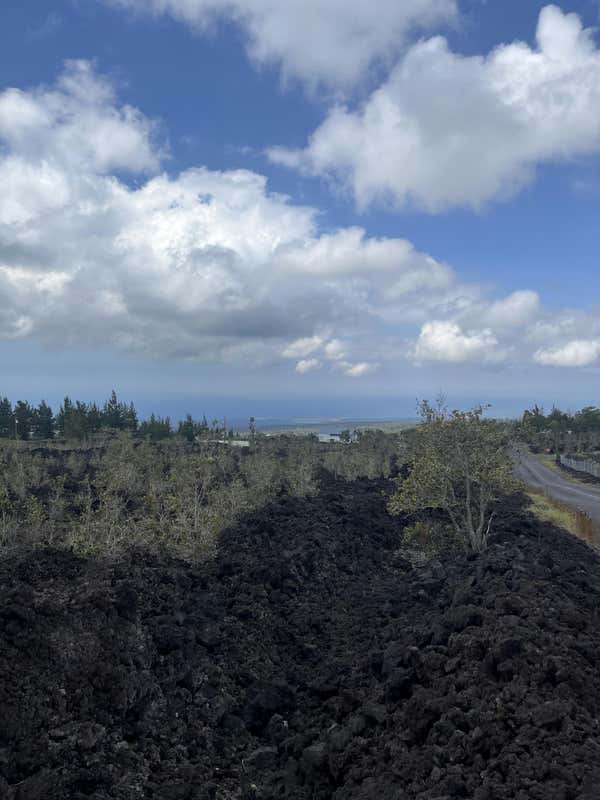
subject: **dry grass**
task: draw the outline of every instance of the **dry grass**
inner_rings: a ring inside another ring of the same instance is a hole
[[[595,548],[600,548],[600,527],[584,512],[570,507],[540,492],[536,492],[530,489],[527,493],[531,501],[530,510],[540,519],[561,527]]]
[[[542,453],[533,453],[534,457],[541,463],[549,468],[558,469],[555,458],[552,454]]]
[[[542,453],[540,454],[532,454],[539,462],[559,475],[564,479],[572,483],[589,487],[590,483],[583,478],[579,478],[572,473],[562,468],[557,463],[554,456],[550,454]]]

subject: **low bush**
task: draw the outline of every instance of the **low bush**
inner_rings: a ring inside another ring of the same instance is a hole
[[[220,532],[235,523],[241,516],[258,509],[282,493],[305,497],[318,492],[318,476],[323,470],[344,479],[389,477],[396,468],[398,441],[395,435],[372,431],[362,434],[356,444],[320,444],[314,437],[296,436],[258,437],[247,450],[213,442],[188,442],[178,437],[156,442],[124,432],[87,443],[48,442],[43,444],[7,440],[0,442],[0,550],[46,545],[67,547],[81,554],[113,554],[136,545],[173,552],[196,561],[213,555]]]

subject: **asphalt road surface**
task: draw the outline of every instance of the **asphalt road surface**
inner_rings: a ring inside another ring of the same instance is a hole
[[[600,523],[600,486],[597,488],[575,483],[539,462],[536,458],[526,451],[519,448],[515,453],[515,470],[518,478],[534,488],[541,489],[551,497],[575,509],[579,509],[586,512],[596,523]]]

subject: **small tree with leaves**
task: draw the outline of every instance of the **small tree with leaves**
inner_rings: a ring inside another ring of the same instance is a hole
[[[495,421],[483,418],[484,409],[480,406],[468,411],[448,411],[443,399],[439,399],[435,406],[424,400],[419,407],[422,421],[414,435],[409,477],[399,482],[398,492],[390,500],[390,510],[394,513],[416,514],[431,509],[440,509],[445,512],[458,538],[470,549],[480,552],[486,548],[494,517],[494,503],[503,495],[511,491],[515,485],[512,475],[512,464],[508,455],[505,430]]]

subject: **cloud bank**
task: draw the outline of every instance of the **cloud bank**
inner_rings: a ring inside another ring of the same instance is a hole
[[[137,109],[121,104],[113,86],[87,62],[69,62],[54,85],[26,91],[11,88],[0,93],[0,339],[31,339],[53,347],[100,345],[142,353],[152,357],[258,365],[281,364],[303,377],[325,369],[344,378],[361,379],[398,362],[498,365],[520,363],[562,367],[592,366],[600,357],[600,325],[597,314],[565,311],[548,314],[536,292],[526,289],[490,299],[479,286],[462,284],[453,269],[400,238],[369,237],[360,226],[320,231],[317,209],[293,204],[289,198],[270,191],[265,177],[246,170],[219,172],[199,167],[171,176],[162,170],[169,147],[160,137],[160,126]]]
[[[403,239],[370,239],[360,227],[319,233],[315,209],[292,204],[288,198],[269,192],[265,177],[245,170],[217,172],[198,167],[172,177],[160,171],[167,146],[158,139],[158,127],[138,110],[120,104],[112,86],[86,62],[69,62],[54,86],[25,91],[10,88],[0,94],[0,182],[0,338],[31,338],[50,344],[106,344],[155,356],[224,361],[251,358],[257,362],[291,357],[300,362],[299,373],[317,366],[308,356],[324,347],[324,363],[344,362],[343,373],[355,377],[369,372],[371,359],[355,357],[353,339],[376,318],[378,307],[428,288],[446,287],[453,280],[450,268],[417,251]]]

